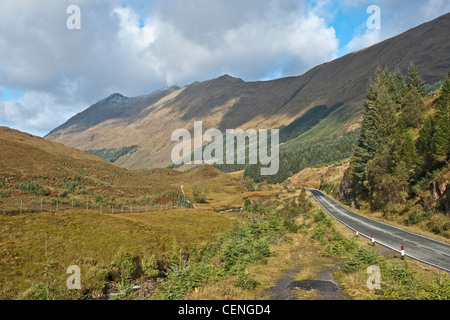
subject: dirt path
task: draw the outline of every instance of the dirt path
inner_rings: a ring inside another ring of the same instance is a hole
[[[301,269],[301,267],[295,267],[286,272],[279,280],[274,287],[270,288],[268,294],[271,296],[272,300],[295,300],[295,289],[302,289],[308,291],[315,290],[320,296],[319,300],[343,300],[345,299],[340,288],[334,279],[333,273],[344,265],[341,264],[324,268],[313,280],[309,280],[295,281],[294,279]]]

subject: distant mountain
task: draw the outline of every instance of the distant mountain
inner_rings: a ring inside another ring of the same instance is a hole
[[[95,104],[51,132],[45,138],[82,150],[121,150],[125,147],[140,146],[135,152],[120,157],[115,163],[128,168],[164,167],[170,164],[171,151],[175,143],[170,142],[173,130],[184,128],[193,131],[193,121],[202,120],[205,128],[217,128],[221,130],[240,128],[266,129],[289,125],[297,119],[296,123],[315,123],[314,118],[304,122],[298,119],[311,109],[320,107],[325,118],[320,118],[317,125],[305,132],[300,127],[290,132],[303,134],[306,140],[318,134],[342,134],[355,128],[361,117],[362,103],[371,77],[378,66],[406,73],[411,62],[416,65],[423,79],[430,84],[444,79],[450,67],[450,13],[385,41],[314,68],[303,75],[269,81],[249,82],[227,75],[203,82],[196,82],[182,88],[176,87],[166,88],[143,97],[129,98],[115,94]],[[328,130],[319,130],[325,123]],[[334,130],[329,130],[330,123]]]

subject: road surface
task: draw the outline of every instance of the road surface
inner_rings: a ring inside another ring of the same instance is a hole
[[[403,245],[405,248],[405,256],[409,257],[422,262],[441,269],[450,272],[450,245],[443,242],[422,236],[357,214],[336,202],[318,190],[308,189],[319,204],[328,214],[342,223],[354,231],[358,230],[360,235],[371,240],[373,235],[376,243],[400,253]]]

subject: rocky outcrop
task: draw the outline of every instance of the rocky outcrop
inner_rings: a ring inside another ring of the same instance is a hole
[[[448,180],[434,179],[430,184],[428,190],[421,194],[421,203],[425,211],[428,212],[443,211],[448,214],[450,214],[450,185]]]
[[[342,180],[338,188],[336,188],[333,192],[333,196],[337,199],[341,201],[345,202],[349,204],[353,207],[357,207],[357,195],[355,186],[355,182],[352,176],[351,172],[351,168],[348,168],[345,172]]]

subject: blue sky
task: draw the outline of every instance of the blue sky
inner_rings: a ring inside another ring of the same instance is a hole
[[[39,0],[3,0],[0,4],[0,126],[7,126],[42,136],[94,103],[115,92],[130,96],[144,95],[165,86],[176,85],[183,86],[193,82],[214,78],[226,73],[247,81],[267,80],[275,78],[300,75],[318,65],[399,34],[450,11],[450,0],[380,0],[376,1],[356,0],[333,1],[329,0],[147,0]],[[81,11],[81,30],[67,30],[67,6],[77,4]],[[381,30],[367,29],[367,7],[377,4],[381,11]]]

